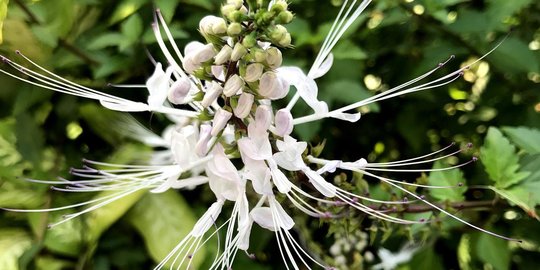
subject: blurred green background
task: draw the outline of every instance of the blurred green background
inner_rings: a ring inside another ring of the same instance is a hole
[[[399,269],[540,269],[540,233],[536,206],[540,203],[540,1],[530,0],[379,0],[372,3],[334,49],[334,65],[329,73],[319,80],[319,95],[332,107],[348,104],[410,80],[455,55],[454,59],[437,71],[432,78],[447,74],[479,58],[506,38],[494,52],[464,72],[463,77],[452,83],[433,90],[396,98],[362,108],[363,118],[355,124],[329,120],[298,126],[295,135],[316,145],[325,141],[323,156],[330,159],[355,160],[364,156],[369,162],[381,162],[414,157],[439,149],[454,142],[463,147],[468,142],[475,144],[471,151],[447,161],[450,165],[469,160],[475,154],[480,161],[457,170],[428,175],[392,175],[401,180],[415,180],[434,184],[463,182],[467,188],[441,191],[416,190],[444,206],[474,202],[471,207],[458,211],[458,215],[486,229],[523,240],[521,244],[494,238],[444,217],[437,222],[422,226],[399,226],[367,219],[359,213],[349,213],[348,218],[318,222],[288,208],[297,223],[295,234],[316,256],[341,269],[368,269],[381,261],[381,247],[395,252],[411,241],[418,245],[411,261],[398,265]],[[0,20],[3,24],[0,54],[27,65],[15,50],[63,77],[83,85],[138,100],[145,100],[146,90],[109,88],[108,83],[143,83],[154,69],[147,55],[164,62],[151,30],[154,8],[160,8],[171,28],[177,43],[181,46],[192,40],[202,40],[197,31],[199,19],[208,14],[219,14],[219,0],[34,0],[0,0]],[[25,214],[0,211],[0,269],[150,269],[181,239],[212,201],[213,195],[205,189],[149,195],[138,193],[49,230],[45,227],[66,213]],[[82,158],[120,163],[138,162],[151,149],[127,138],[109,124],[117,114],[100,107],[98,103],[33,87],[4,75],[0,77],[0,207],[31,209],[66,205],[90,199],[94,194],[72,195],[50,190],[48,186],[26,182],[20,178],[55,179],[59,176],[68,177],[70,167],[80,167]],[[284,50],[285,65],[295,65],[307,69],[314,59],[343,1],[298,0],[289,5],[297,18],[287,28],[292,33],[294,49]],[[252,260],[240,253],[234,269],[284,269],[272,233],[254,228],[251,249],[258,259]],[[133,116],[158,135],[168,123],[164,116],[140,113]],[[211,243],[194,264],[204,270],[216,247]],[[369,191],[395,196],[388,186],[358,180],[369,185]],[[439,214],[426,211],[410,218],[431,217]],[[5,62],[0,69],[17,74]],[[361,191],[365,187],[353,186],[352,190]],[[306,108],[301,104],[295,108],[300,112]],[[343,175],[337,175],[335,181],[342,181]]]

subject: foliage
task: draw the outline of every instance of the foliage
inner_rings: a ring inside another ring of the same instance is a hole
[[[333,107],[368,97],[413,78],[455,55],[454,59],[440,68],[435,74],[446,74],[481,57],[493,48],[497,49],[464,72],[463,77],[447,86],[370,105],[361,109],[362,119],[356,124],[327,120],[299,126],[295,131],[299,137],[316,145],[325,141],[324,154],[345,160],[355,160],[362,156],[370,162],[390,161],[417,156],[454,142],[463,148],[471,141],[474,148],[461,154],[463,163],[477,155],[480,161],[450,171],[436,172],[405,180],[421,184],[457,186],[451,189],[415,189],[452,213],[491,231],[523,240],[523,244],[502,240],[471,229],[436,211],[426,210],[421,213],[408,213],[406,208],[395,210],[419,219],[434,215],[436,223],[409,226],[386,224],[345,208],[329,209],[347,215],[348,219],[321,222],[303,217],[297,221],[296,235],[327,261],[335,263],[345,260],[351,267],[367,267],[381,262],[377,252],[383,247],[395,253],[408,242],[418,245],[412,260],[400,265],[400,269],[418,269],[428,263],[434,269],[537,269],[540,263],[526,259],[540,252],[540,234],[537,209],[540,202],[540,2],[529,0],[510,1],[504,0],[426,0],[406,1],[382,0],[373,3],[335,48],[334,66],[326,76],[318,81],[321,98]],[[28,1],[0,1],[1,54],[17,59],[16,50],[64,77],[82,84],[142,100],[141,91],[109,87],[108,83],[141,83],[152,73],[153,67],[145,52],[163,62],[151,30],[153,7],[160,8],[169,24],[174,38],[181,47],[191,40],[201,38],[197,31],[199,19],[208,14],[216,14],[221,1],[216,0]],[[23,214],[0,211],[0,269],[22,269],[26,266],[37,269],[148,269],[155,265],[192,225],[211,201],[203,189],[156,195],[137,193],[50,230],[45,227],[67,213]],[[48,92],[5,76],[0,76],[0,207],[25,209],[58,206],[87,200],[87,194],[69,196],[29,182],[22,178],[49,179],[68,175],[69,167],[80,167],[82,158],[136,163],[142,159],[147,149],[116,132],[111,112],[95,109],[93,102]],[[305,69],[310,65],[342,1],[297,0],[290,3],[296,18],[289,28],[296,49],[285,52],[286,65],[293,64]],[[257,260],[238,259],[242,269],[272,269],[280,267],[281,259],[271,235],[264,232],[252,234]],[[369,193],[374,197],[394,196],[385,185],[364,180],[361,175],[334,175],[334,180],[348,190]],[[135,116],[150,129],[160,133],[168,120],[161,116],[142,113]],[[353,236],[365,240],[364,246],[353,246],[335,253],[331,249],[338,242]],[[433,169],[461,163],[457,159],[434,163]],[[205,254],[213,256],[214,250],[208,249]]]

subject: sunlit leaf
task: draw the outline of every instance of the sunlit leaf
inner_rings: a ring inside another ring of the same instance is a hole
[[[523,180],[529,173],[527,172],[522,172],[518,171],[520,166],[518,162],[518,158],[515,147],[507,140],[497,128],[490,127],[486,136],[484,144],[481,149],[480,158],[488,174],[493,181],[495,181],[495,186],[499,188],[506,188]]]
[[[540,153],[540,130],[532,128],[524,127],[502,127],[503,132],[509,136],[511,141],[524,150],[531,154],[535,154]]]
[[[147,194],[134,206],[128,214],[128,220],[139,232],[145,240],[146,246],[151,256],[156,262],[160,262],[192,229],[196,222],[194,215],[186,201],[177,193],[171,190],[167,192],[158,194]],[[194,269],[198,269],[198,265],[202,263],[205,257],[205,250],[203,246],[197,253],[197,256],[192,257],[191,265]]]
[[[502,239],[483,233],[481,233],[476,244],[476,252],[478,256],[483,262],[491,265],[497,270],[505,270],[509,268],[510,258],[510,251],[508,247],[509,241]]]
[[[446,200],[453,201],[460,201],[464,200],[463,194],[467,189],[465,186],[466,181],[461,170],[457,169],[450,170],[434,171],[429,174],[429,184],[433,186],[448,186],[451,188],[433,188],[429,189],[430,194],[435,198],[442,201]],[[447,167],[441,163],[443,162],[436,161],[433,166],[433,169],[439,169]],[[464,186],[459,187],[460,184]]]
[[[31,245],[31,238],[29,234],[25,231],[21,229],[13,228],[0,228],[0,269],[7,270],[18,270],[18,259]]]
[[[2,30],[3,26],[3,22],[7,14],[7,8],[9,0],[0,0],[0,44],[2,44],[3,40]]]

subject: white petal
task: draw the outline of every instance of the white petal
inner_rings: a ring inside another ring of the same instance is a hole
[[[276,227],[273,221],[272,214],[272,212],[269,207],[255,207],[257,208],[253,208],[250,214],[253,221],[263,228],[267,229],[271,231],[276,231]]]
[[[191,233],[194,237],[199,237],[205,234],[212,225],[214,224],[218,217],[221,212],[222,207],[223,205],[223,201],[218,201],[214,203],[210,206],[210,207],[205,213],[197,222],[194,226]]]
[[[309,169],[304,170],[304,172],[309,179],[312,184],[320,193],[326,197],[334,197],[336,194],[336,187],[330,183],[329,183],[322,177],[314,171],[308,168]]]
[[[333,55],[331,52],[323,62],[313,74],[308,74],[312,79],[316,79],[323,76],[324,75],[329,71],[332,66],[333,62]]]
[[[109,102],[111,101],[100,100],[101,105],[111,110],[126,112],[134,112],[149,111],[150,109],[148,105],[144,103],[139,102],[135,102],[129,101],[125,103]]]
[[[288,193],[291,189],[292,188],[292,184],[287,178],[283,172],[276,167],[277,168],[271,169],[271,170],[272,179],[279,192],[284,194]]]
[[[269,203],[271,208],[273,208],[277,216],[275,218],[277,222],[278,225],[282,228],[286,230],[289,230],[293,228],[294,224],[295,224],[293,220],[285,211],[282,207],[273,196],[269,198]]]
[[[359,113],[333,113],[329,116],[333,118],[334,118],[351,122],[355,122],[359,120],[361,118],[361,114]]]

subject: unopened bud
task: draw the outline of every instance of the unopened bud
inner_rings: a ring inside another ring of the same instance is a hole
[[[232,12],[234,12],[238,10],[234,5],[230,4],[226,4],[221,7],[221,14],[222,12],[223,16],[228,17],[230,16]]]
[[[176,104],[183,104],[183,102],[185,98],[189,92],[191,88],[191,83],[189,79],[185,77],[181,77],[180,79],[173,83],[169,89],[168,94],[168,99],[171,103]]]
[[[256,37],[255,36],[256,33],[254,32],[249,35],[245,36],[242,42],[243,46],[247,48],[251,48],[256,45],[257,41]]]
[[[201,157],[205,156],[208,150],[208,143],[211,137],[211,132],[212,128],[210,125],[204,124],[200,126],[199,138],[196,144],[195,149],[195,153],[200,157]]]
[[[242,8],[240,10],[236,10],[229,13],[226,17],[232,22],[241,22],[247,19],[246,12],[247,14],[247,10],[244,11]]]
[[[205,62],[213,58],[216,54],[216,52],[212,44],[207,44],[202,47],[201,47],[199,51],[197,51],[194,55],[194,61],[201,63]]]
[[[242,119],[248,116],[251,110],[254,100],[254,96],[251,94],[244,92],[240,95],[237,106],[233,109],[234,115],[239,118]]]
[[[251,55],[252,53],[253,60],[255,60],[256,62],[263,63],[265,60],[266,62],[267,53],[266,51],[258,47],[255,47],[250,50]]]
[[[293,123],[293,119],[292,115],[288,109],[284,108],[277,111],[275,117],[274,121],[275,123],[275,134],[279,136],[284,137],[292,132],[294,126]]]
[[[280,12],[276,18],[276,23],[281,24],[287,24],[291,22],[293,20],[294,16],[291,11],[282,11],[284,12]]]
[[[217,136],[224,128],[227,124],[230,118],[232,117],[232,113],[225,110],[221,108],[219,108],[216,112],[213,119],[212,124],[213,122],[211,133],[212,136]]]
[[[227,3],[227,4],[232,5],[237,9],[240,9],[243,5],[243,0],[228,0]]]
[[[286,33],[277,43],[279,46],[284,47],[289,47],[291,43],[291,37],[290,33]]]
[[[266,131],[269,127],[271,125],[272,119],[272,108],[268,105],[259,105],[257,108],[255,115],[255,126],[254,124],[255,129],[262,132],[262,131],[266,132]]]
[[[210,16],[206,16],[200,21],[199,26],[200,30],[205,34],[219,35],[223,34],[227,31],[227,27],[226,23],[224,19],[220,17],[209,15]]]
[[[267,55],[266,60],[266,62],[271,69],[275,69],[281,66],[282,62],[282,54],[280,50],[278,48],[274,47],[271,47],[266,50]]]
[[[275,72],[270,71],[266,71],[261,77],[259,84],[259,94],[270,99],[280,99],[286,96],[289,86],[287,82],[278,77]]]
[[[231,60],[233,61],[237,61],[241,58],[247,53],[247,49],[240,43],[236,43],[233,49],[231,56]]]
[[[262,64],[258,63],[252,63],[247,66],[246,71],[244,78],[246,82],[253,82],[258,80],[261,76],[263,72],[264,67]]]
[[[287,33],[287,29],[283,26],[281,25],[277,25],[273,27],[272,27],[269,32],[269,37],[274,43],[278,43],[285,35]]]
[[[232,49],[230,46],[226,45],[222,47],[222,48],[219,52],[215,57],[215,59],[214,63],[217,65],[221,65],[230,60],[230,58],[232,53]]]
[[[214,81],[213,81],[210,87],[209,87],[204,95],[201,105],[205,108],[211,105],[219,96],[222,92],[223,90],[222,86],[218,83]]]
[[[229,78],[226,82],[223,90],[223,94],[228,97],[230,97],[241,91],[244,85],[244,82],[242,78],[240,78],[240,76],[236,74],[235,74]]]
[[[277,0],[279,1],[275,1],[271,8],[271,11],[276,13],[280,13],[287,10],[288,6],[287,2],[282,0]]]
[[[227,34],[230,36],[237,36],[242,33],[242,28],[241,24],[237,22],[232,22],[234,23],[230,23],[227,29]]]

